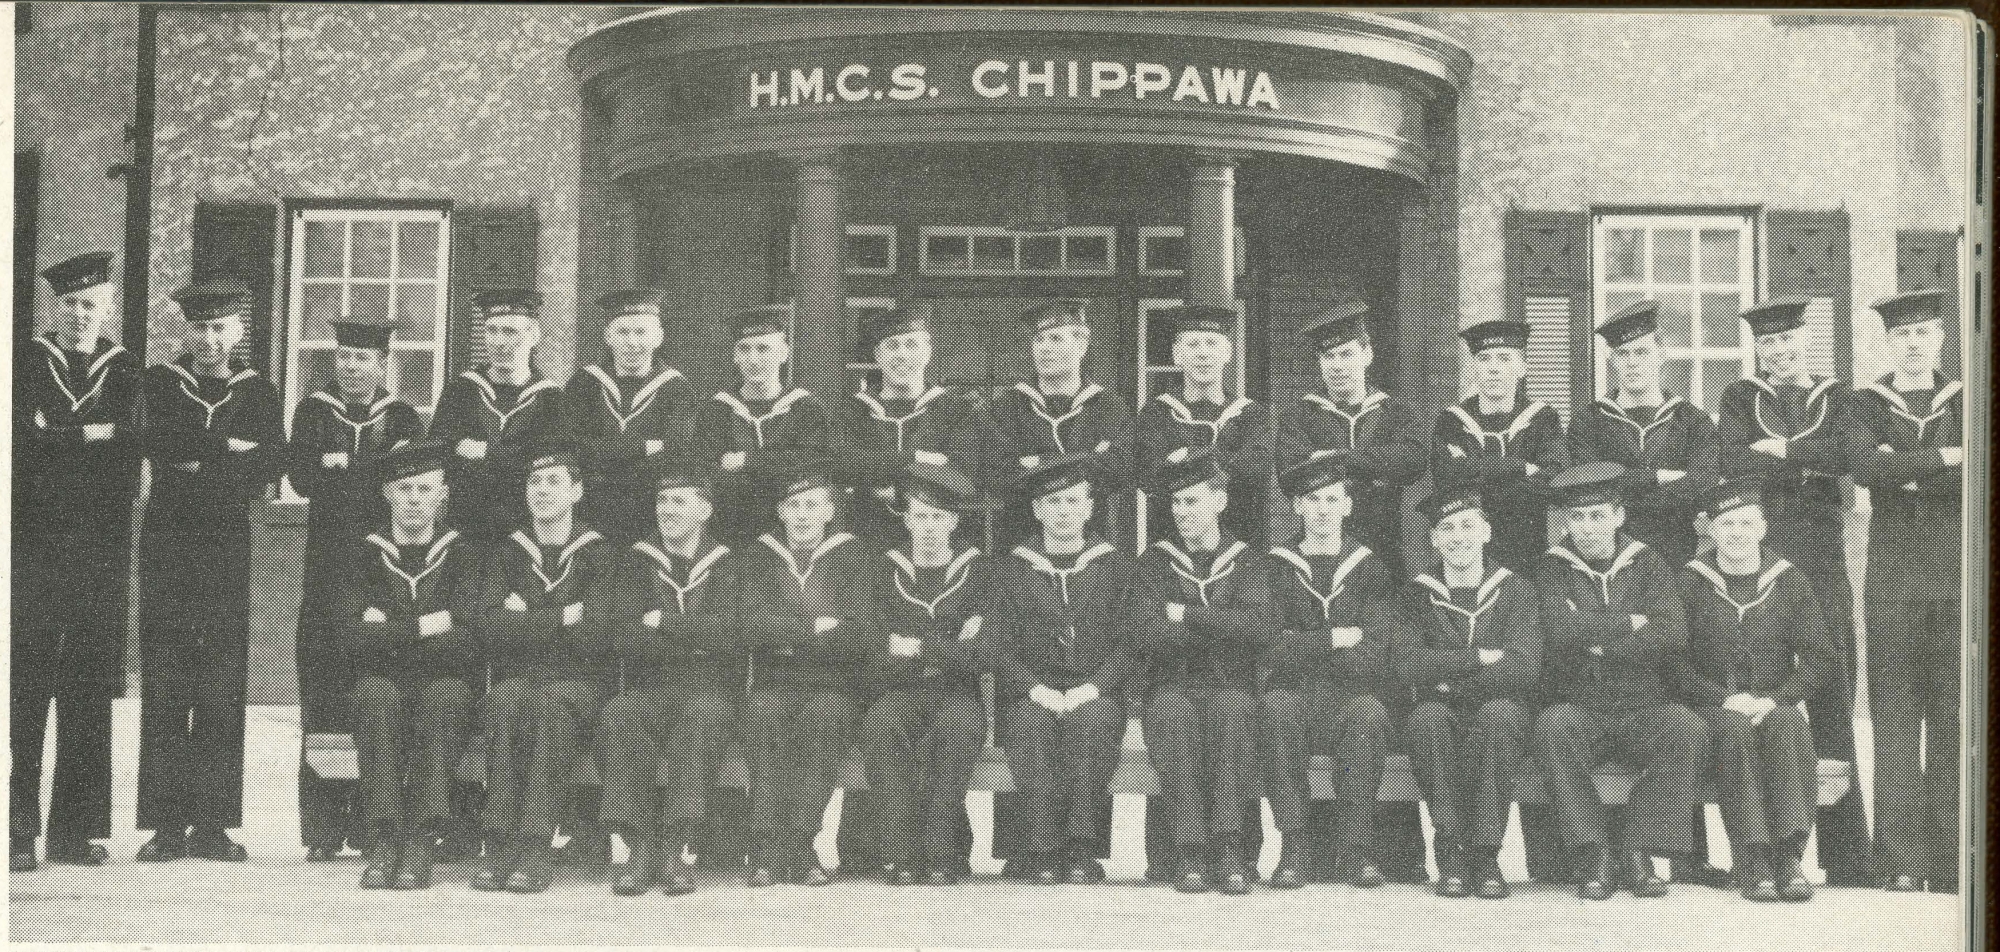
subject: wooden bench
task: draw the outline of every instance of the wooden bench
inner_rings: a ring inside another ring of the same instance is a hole
[[[1137,719],[1128,722],[1119,764],[1107,788],[1114,794],[1156,795],[1161,792],[1158,776],[1151,763]],[[306,734],[304,747],[307,763],[322,779],[358,779],[358,762],[351,734]],[[1004,749],[988,744],[981,752],[967,790],[1014,793],[1015,787]],[[1390,754],[1376,795],[1380,802],[1416,802],[1423,799],[1406,754]],[[1611,763],[1597,768],[1591,777],[1604,804],[1626,804],[1640,771]],[[1848,761],[1821,759],[1818,764],[1818,804],[1825,807],[1842,799],[1851,787]],[[1326,755],[1313,755],[1307,776],[1311,800],[1335,800],[1332,760]],[[486,777],[486,749],[480,738],[474,736],[458,766],[457,777],[464,782],[481,783]],[[1515,791],[1516,803],[1546,804],[1547,795],[1533,761],[1522,763]],[[726,754],[713,785],[747,790],[748,768],[740,747]],[[852,790],[869,789],[865,768],[859,749],[851,749],[841,767],[838,786]],[[596,756],[581,758],[570,781],[581,786],[601,785]],[[1700,794],[1706,802],[1714,799],[1705,784]],[[664,764],[656,780],[665,781]]]

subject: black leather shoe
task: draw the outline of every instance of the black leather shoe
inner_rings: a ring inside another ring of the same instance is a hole
[[[1435,888],[1435,895],[1444,898],[1464,898],[1472,894],[1467,882],[1467,873],[1463,849],[1448,841],[1438,840],[1433,844],[1440,873]]]
[[[536,894],[546,891],[553,883],[553,867],[549,868],[525,869],[514,872],[508,877],[505,884],[505,891],[517,894]]]
[[[471,888],[478,891],[496,892],[505,890],[509,873],[501,869],[488,868],[481,870],[474,874],[470,881]]]
[[[892,868],[886,869],[884,873],[884,879],[887,884],[893,886],[911,886],[916,884],[918,880],[916,872],[908,868],[899,865]]]
[[[106,865],[109,861],[108,851],[103,845],[86,840],[69,842],[50,840],[46,847],[46,861],[62,864],[93,867]]]
[[[1705,886],[1718,889],[1730,889],[1733,878],[1731,872],[1714,866],[1706,861],[1696,864],[1687,864],[1676,861],[1674,865],[1671,882]]]
[[[1636,898],[1658,898],[1666,896],[1669,891],[1669,884],[1657,875],[1650,854],[1637,850],[1625,850],[1621,857],[1622,880]]]
[[[924,881],[926,885],[935,886],[954,886],[960,883],[960,878],[955,870],[941,867],[934,867],[927,872]]]
[[[1207,892],[1210,888],[1209,878],[1202,862],[1198,856],[1198,850],[1184,848],[1182,856],[1177,860],[1174,881],[1174,890],[1187,894],[1198,894]]]
[[[1241,868],[1237,867],[1222,871],[1217,878],[1217,891],[1224,895],[1233,896],[1240,896],[1249,894],[1252,890],[1247,872]]]
[[[1073,885],[1091,885],[1104,882],[1106,876],[1103,867],[1097,860],[1090,858],[1079,858],[1071,861],[1067,874],[1067,882]]]
[[[430,888],[432,882],[436,848],[435,838],[427,835],[408,838],[403,844],[401,861],[398,868],[393,888],[399,890],[418,890]]]
[[[10,842],[10,872],[27,872],[37,870],[38,864],[35,849],[35,839],[30,837],[11,837]]]
[[[160,830],[138,850],[135,859],[141,862],[163,862],[181,859],[189,855],[187,839],[183,832]]]
[[[1594,901],[1608,900],[1616,884],[1616,870],[1611,851],[1607,847],[1597,846],[1592,848],[1578,874],[1577,894],[1581,898]]]
[[[1923,888],[1922,882],[1914,877],[1905,875],[1899,875],[1885,879],[1883,887],[1886,891],[1900,893],[1922,892]]]
[[[1298,868],[1281,865],[1274,869],[1269,884],[1272,889],[1290,890],[1302,888],[1306,885],[1305,876]]]
[[[1496,856],[1487,851],[1482,851],[1471,865],[1471,878],[1476,882],[1474,893],[1479,899],[1498,900],[1508,898],[1511,894],[1511,889],[1499,868]]]
[[[833,880],[832,875],[817,863],[813,863],[802,868],[797,877],[797,884],[810,887],[819,887],[829,885]]]
[[[1349,881],[1351,885],[1366,889],[1373,889],[1386,885],[1387,879],[1377,865],[1370,861],[1362,860],[1357,864]]]
[[[1059,860],[1052,857],[1046,857],[1031,864],[1028,880],[1038,885],[1058,885],[1064,882],[1065,871]]]
[[[1804,874],[1798,858],[1785,851],[1778,859],[1774,876],[1779,897],[1788,902],[1808,902],[1814,895],[1813,886]]]
[[[768,887],[774,885],[778,879],[771,868],[761,866],[752,869],[746,878],[746,886],[752,888]]]
[[[314,845],[307,848],[305,860],[310,863],[321,863],[335,861],[339,855],[339,848],[322,845]]]
[[[247,851],[220,829],[197,829],[187,838],[187,855],[195,858],[229,862],[245,862],[248,858]]]
[[[635,841],[627,840],[631,848],[627,864],[617,869],[613,877],[612,890],[615,895],[630,897],[642,895],[649,891],[654,883],[654,875],[658,862],[657,851],[651,839],[642,839]]]
[[[698,886],[694,878],[692,869],[678,856],[667,861],[662,876],[662,892],[667,895],[686,895],[697,891]]]
[[[378,849],[378,855],[371,858],[364,870],[359,883],[361,889],[390,889],[394,887],[399,865],[395,851],[386,849]]]

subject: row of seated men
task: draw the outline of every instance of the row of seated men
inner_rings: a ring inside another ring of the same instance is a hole
[[[528,550],[510,530],[532,528],[533,480],[523,489],[526,454],[558,435],[575,435],[593,484],[580,498],[585,520],[622,549],[656,519],[652,464],[672,458],[711,472],[715,539],[754,554],[783,514],[752,486],[839,456],[855,492],[848,518],[870,552],[891,547],[905,534],[895,488],[907,463],[953,466],[989,497],[1008,496],[1046,464],[1083,456],[1092,478],[1085,530],[1096,542],[1112,536],[1136,473],[1156,474],[1202,449],[1239,489],[1218,517],[1233,538],[1262,553],[1264,490],[1276,470],[1332,459],[1347,470],[1346,539],[1369,550],[1395,588],[1409,579],[1400,546],[1402,489],[1423,477],[1482,489],[1492,539],[1483,561],[1530,577],[1544,554],[1550,478],[1576,460],[1618,460],[1627,532],[1676,568],[1694,557],[1697,502],[1720,472],[1762,484],[1773,552],[1803,572],[1826,605],[1848,604],[1835,477],[1848,473],[1886,492],[1870,547],[1884,541],[1885,590],[1870,573],[1871,640],[1896,648],[1875,677],[1884,765],[1880,868],[1891,888],[1950,881],[1957,774],[1915,754],[1952,742],[1955,641],[1947,636],[1958,573],[1902,557],[1954,525],[1961,460],[1953,414],[1958,387],[1935,374],[1940,318],[1934,293],[1877,301],[1893,343],[1911,355],[1860,400],[1802,370],[1805,301],[1777,299],[1747,311],[1761,372],[1724,395],[1720,422],[1661,388],[1656,302],[1639,302],[1598,328],[1612,350],[1616,387],[1565,429],[1554,410],[1520,396],[1527,326],[1491,320],[1464,331],[1476,392],[1440,415],[1429,441],[1407,407],[1372,384],[1366,306],[1343,304],[1305,326],[1325,387],[1277,414],[1229,390],[1234,312],[1193,306],[1171,312],[1180,389],[1156,395],[1138,416],[1082,373],[1091,333],[1081,302],[1056,301],[1027,310],[1036,375],[988,402],[932,383],[930,320],[920,304],[873,317],[860,330],[881,366],[881,386],[852,395],[846,416],[783,378],[791,354],[784,307],[751,309],[731,319],[739,386],[702,401],[660,356],[662,301],[656,292],[619,292],[605,298],[607,357],[562,386],[541,377],[532,358],[541,334],[538,297],[521,290],[479,296],[487,363],[450,380],[428,432],[451,456],[449,522],[485,551]],[[16,744],[11,867],[32,867],[40,820],[41,733],[50,697],[58,703],[56,800],[51,809],[50,858],[101,862],[108,821],[108,695],[122,651],[101,650],[119,626],[69,606],[97,604],[118,539],[121,455],[136,446],[155,465],[143,553],[140,827],[157,832],[140,859],[245,855],[222,831],[239,824],[249,502],[281,472],[312,501],[299,638],[302,715],[308,733],[339,729],[356,673],[342,647],[350,621],[335,600],[353,549],[384,517],[366,465],[425,429],[415,412],[383,391],[392,327],[340,321],[335,380],[300,402],[287,438],[274,388],[232,358],[250,301],[238,282],[198,285],[175,295],[191,330],[186,358],[128,375],[130,357],[95,333],[111,293],[107,255],[50,269],[62,319],[42,342],[48,365],[16,415],[27,495],[49,503],[51,531],[24,537],[39,553],[15,641]],[[1846,611],[1821,611],[1838,657],[1807,703],[1820,753],[1852,762],[1852,634]],[[1857,792],[1820,817],[1820,858],[1835,883],[1868,881],[1867,830]],[[301,770],[301,827],[314,859],[338,853],[344,797]],[[1017,867],[1043,877],[1094,879],[1097,867],[1062,827],[1022,849]],[[1043,535],[1039,501],[994,513],[1004,548]],[[1060,728],[1086,721],[1094,681],[1064,686]],[[1532,868],[1553,834],[1547,812],[1524,810]],[[1174,500],[1150,493],[1149,534],[1172,541]],[[1047,561],[1063,617],[1070,583],[1099,567]],[[1393,840],[1415,837],[1414,813],[1383,819]],[[807,865],[795,856],[767,854],[766,873]],[[1244,866],[1218,843],[1206,866]],[[1177,819],[1163,840],[1233,839],[1192,836]],[[1411,879],[1406,849],[1386,872]],[[1329,832],[1317,862],[1343,851]],[[1590,605],[1609,610],[1608,583]]]

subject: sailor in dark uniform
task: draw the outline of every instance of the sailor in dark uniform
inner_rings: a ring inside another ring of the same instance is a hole
[[[296,648],[302,734],[345,732],[348,719],[344,707],[352,683],[339,647],[346,624],[329,610],[338,575],[355,557],[363,536],[382,522],[387,512],[378,486],[362,469],[393,447],[421,437],[422,423],[414,408],[384,391],[393,326],[369,322],[335,321],[335,376],[302,400],[294,412],[291,429],[289,475],[293,490],[310,500]],[[325,861],[339,856],[344,838],[358,841],[364,831],[350,823],[351,784],[317,778],[301,754],[298,779],[300,824],[308,861]]]
[[[502,542],[509,532],[526,524],[519,475],[524,449],[559,437],[565,422],[561,384],[543,377],[533,363],[534,350],[544,337],[540,317],[541,295],[528,289],[480,291],[473,301],[481,322],[487,362],[446,381],[431,424],[430,437],[451,447],[461,461],[454,467],[452,523],[464,530],[472,542],[484,545]]]
[[[773,305],[737,311],[728,322],[734,338],[732,357],[741,381],[736,389],[717,392],[696,410],[688,443],[688,458],[719,469],[720,518],[712,529],[720,540],[741,550],[774,525],[777,500],[761,497],[756,490],[763,485],[784,483],[783,475],[797,467],[825,460],[834,441],[830,414],[822,399],[802,387],[786,385],[784,371],[792,356],[789,330],[791,311],[787,305]]]
[[[1503,899],[1511,893],[1496,860],[1510,817],[1516,767],[1527,752],[1531,702],[1540,676],[1543,644],[1537,595],[1529,581],[1484,557],[1492,531],[1476,488],[1446,484],[1418,502],[1418,508],[1432,524],[1430,539],[1442,562],[1436,574],[1420,573],[1405,587],[1390,657],[1417,704],[1402,726],[1412,766],[1435,828],[1433,846],[1439,871],[1437,896]]]
[[[1801,702],[1833,668],[1834,656],[1819,603],[1803,574],[1761,545],[1767,528],[1755,485],[1726,483],[1711,490],[1705,509],[1716,548],[1687,563],[1680,582],[1688,614],[1690,646],[1677,666],[1678,695],[1710,724],[1716,793],[1734,858],[1736,884],[1745,898],[1761,902],[1808,900],[1814,892],[1801,867],[1803,849],[1812,829],[1817,791],[1817,759]]]
[[[1958,889],[1961,683],[1964,649],[1961,578],[1963,571],[1964,387],[1937,366],[1945,332],[1942,291],[1914,291],[1879,300],[1871,306],[1882,315],[1893,370],[1856,393],[1868,447],[1855,469],[1856,481],[1870,489],[1873,515],[1870,521],[1866,589],[1870,707],[1875,739],[1876,872],[1891,889],[1907,892],[1924,880],[1933,891],[1954,892]]]
[[[1627,470],[1620,489],[1629,517],[1622,531],[1652,548],[1670,566],[1682,565],[1696,553],[1696,536],[1693,524],[1703,495],[1718,479],[1714,426],[1708,414],[1681,396],[1663,391],[1660,378],[1661,345],[1657,335],[1658,301],[1642,300],[1624,308],[1596,330],[1610,352],[1612,391],[1576,413],[1568,431],[1571,456],[1575,462],[1613,461]]]
[[[871,646],[884,637],[877,618],[875,593],[881,570],[878,560],[851,533],[828,531],[837,514],[837,485],[820,463],[799,467],[759,494],[775,500],[781,532],[762,535],[748,547],[740,568],[739,624],[743,643],[752,650],[753,680],[742,727],[750,776],[751,828],[758,847],[747,884],[759,888],[783,880],[815,887],[831,882],[814,846],[862,707],[860,676]]]
[[[1032,328],[1031,349],[1036,379],[1018,383],[996,396],[991,409],[995,430],[991,467],[994,485],[1005,485],[1043,463],[1068,454],[1092,456],[1096,509],[1090,531],[1108,538],[1123,528],[1122,509],[1117,500],[1133,481],[1133,414],[1125,401],[1100,384],[1086,380],[1083,367],[1092,336],[1083,300],[1056,300],[1032,307],[1020,316]],[[1039,531],[1025,512],[1008,511],[997,528],[1004,545],[1032,537]]]
[[[626,841],[630,860],[613,878],[613,893],[636,897],[658,882],[671,896],[693,892],[697,885],[682,856],[705,812],[723,744],[731,737],[742,711],[747,659],[736,630],[738,558],[706,532],[714,509],[714,484],[708,467],[682,459],[659,458],[648,464],[655,502],[650,531],[624,553],[615,622],[615,645],[624,673],[624,691],[605,705],[598,734],[604,784],[601,823]]]
[[[1534,578],[1542,599],[1543,695],[1549,703],[1537,718],[1532,744],[1565,842],[1574,858],[1580,897],[1602,901],[1621,883],[1642,899],[1666,895],[1669,887],[1652,868],[1653,855],[1684,856],[1692,848],[1696,786],[1709,757],[1707,724],[1668,694],[1668,676],[1684,659],[1687,638],[1685,614],[1676,574],[1646,544],[1621,533],[1626,511],[1619,490],[1626,473],[1620,464],[1600,461],[1568,468],[1550,482],[1568,537],[1547,550]],[[1607,760],[1641,767],[1626,810],[1622,830],[1613,832],[1590,772]]]
[[[986,735],[980,676],[991,668],[990,638],[983,635],[990,583],[990,568],[977,548],[954,549],[952,540],[964,513],[976,511],[981,501],[975,484],[955,468],[912,461],[900,479],[907,543],[886,552],[887,565],[875,595],[885,639],[873,655],[870,682],[882,691],[862,719],[860,733],[889,883],[956,884],[966,855],[958,830],[964,820],[966,785]]]
[[[649,290],[619,290],[603,295],[597,303],[608,319],[604,331],[607,359],[583,366],[570,380],[563,395],[571,436],[579,442],[590,487],[582,504],[582,516],[609,538],[622,543],[637,540],[653,523],[653,494],[645,471],[647,461],[665,454],[673,457],[683,452],[694,401],[692,389],[682,373],[657,357],[663,340],[660,293]]]
[[[1207,892],[1211,883],[1225,895],[1241,895],[1251,891],[1244,839],[1248,807],[1256,804],[1259,645],[1274,626],[1268,573],[1263,555],[1222,529],[1222,516],[1231,502],[1230,483],[1212,449],[1182,450],[1170,454],[1148,483],[1148,490],[1172,512],[1173,537],[1153,542],[1139,559],[1133,616],[1126,617],[1147,667],[1144,721],[1153,763],[1160,776],[1171,841],[1177,855],[1174,888],[1185,893]]]
[[[1178,391],[1157,393],[1138,414],[1134,475],[1152,474],[1175,450],[1209,449],[1234,488],[1224,520],[1232,535],[1253,547],[1260,545],[1265,533],[1264,501],[1272,475],[1272,421],[1268,406],[1229,391],[1235,361],[1233,332],[1239,315],[1231,308],[1186,305],[1155,313],[1155,319],[1168,322],[1173,334],[1173,362],[1182,375]],[[1173,537],[1173,522],[1166,501],[1147,498],[1147,541]]]
[[[412,443],[371,460],[356,475],[375,483],[389,510],[383,525],[366,535],[364,545],[351,550],[331,594],[328,619],[336,627],[344,668],[353,678],[350,700],[359,767],[357,817],[370,834],[369,861],[360,881],[362,888],[424,889],[430,885],[435,848],[451,815],[454,777],[471,725],[474,681],[483,678],[484,649],[471,625],[480,565],[457,531],[442,529],[438,521],[448,496],[444,471],[451,454],[441,443]]]
[[[10,870],[18,873],[36,868],[35,840],[44,832],[41,791],[44,745],[52,700],[56,709],[54,785],[47,822],[47,860],[96,867],[109,858],[97,841],[111,835],[111,701],[123,691],[128,553],[138,472],[140,368],[130,352],[99,335],[117,297],[109,252],[72,257],[43,271],[53,299],[53,329],[17,349],[14,415],[13,622],[11,648]]]
[[[253,297],[241,281],[225,279],[184,288],[174,296],[193,331],[181,360],[149,368],[145,376],[145,448],[154,474],[143,534],[141,648],[144,676],[141,712],[137,826],[156,834],[137,854],[142,862],[190,856],[241,862],[247,855],[224,831],[241,825],[248,648],[251,504],[264,498],[284,468],[285,452],[283,409],[276,389],[262,374],[232,362]]]
[[[1834,805],[1818,810],[1817,855],[1831,885],[1871,885],[1869,836],[1855,756],[1852,710],[1857,662],[1853,623],[1853,594],[1845,556],[1844,522],[1846,506],[1839,481],[1869,449],[1868,436],[1856,414],[1854,393],[1835,379],[1813,376],[1806,365],[1808,298],[1794,297],[1769,300],[1741,312],[1753,335],[1759,374],[1732,383],[1723,391],[1718,412],[1719,469],[1727,479],[1759,479],[1769,534],[1765,544],[1805,574],[1822,603],[1839,664],[1836,676],[1825,679],[1807,705],[1818,755],[1850,762],[1850,792]]]
[[[492,663],[493,688],[485,695],[481,717],[489,752],[484,827],[496,843],[471,883],[476,890],[536,893],[549,888],[555,875],[551,846],[562,799],[578,759],[588,754],[592,729],[615,676],[612,636],[618,550],[574,516],[583,491],[577,454],[559,441],[532,447],[521,458],[530,524],[487,549],[478,593],[472,605],[474,628],[484,636]]]
[[[1491,515],[1493,543],[1487,553],[1489,559],[1526,578],[1547,546],[1547,481],[1568,465],[1569,455],[1558,411],[1537,400],[1527,400],[1520,388],[1526,372],[1525,350],[1531,327],[1524,322],[1491,319],[1460,331],[1472,359],[1475,393],[1442,412],[1437,419],[1432,456],[1432,476],[1441,483],[1476,483]]]
[[[853,444],[863,473],[852,520],[857,534],[883,548],[905,541],[903,517],[891,508],[897,499],[896,487],[911,462],[949,467],[969,477],[983,475],[986,443],[991,424],[975,396],[929,381],[933,350],[931,307],[917,302],[886,312],[871,313],[863,322],[859,334],[870,345],[881,372],[881,386],[876,391],[859,390],[847,400],[844,434]],[[968,524],[960,528],[967,533],[979,527]]]
[[[1093,514],[1092,454],[1077,453],[1040,462],[1016,481],[1017,498],[1028,506],[1042,529],[1040,537],[1013,547],[1011,558],[998,560],[989,622],[1002,628],[995,675],[1002,739],[1018,790],[1024,833],[1019,862],[1024,877],[1044,884],[1101,882],[1111,803],[1106,788],[1118,758],[1126,720],[1123,692],[1139,665],[1125,624],[1135,610],[1136,569],[1132,559],[1086,530]]]
[[[1377,797],[1394,725],[1388,702],[1407,709],[1407,692],[1396,692],[1388,652],[1397,625],[1392,586],[1380,557],[1344,531],[1353,506],[1343,452],[1304,461],[1280,475],[1280,485],[1304,525],[1300,538],[1272,549],[1268,581],[1277,618],[1260,636],[1263,665],[1271,671],[1261,699],[1265,792],[1284,845],[1270,884],[1277,889],[1302,887],[1315,861],[1306,823],[1308,765],[1316,752],[1332,757],[1337,809],[1333,847],[1338,853],[1338,878],[1361,888],[1375,888],[1387,882],[1375,856]]]

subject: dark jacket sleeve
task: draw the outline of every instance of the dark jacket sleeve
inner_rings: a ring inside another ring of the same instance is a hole
[[[1110,625],[1111,641],[1110,649],[1088,681],[1097,686],[1101,696],[1114,697],[1138,669],[1139,659],[1129,636],[1125,634],[1123,625]],[[1117,579],[1118,590],[1108,604],[1115,606],[1123,604],[1127,607],[1120,617],[1133,617],[1133,613],[1151,602],[1150,596],[1138,582],[1136,576],[1136,565],[1125,559],[1121,577]]]
[[[1722,476],[1730,479],[1760,476],[1779,468],[1785,462],[1773,456],[1750,449],[1752,444],[1767,436],[1753,417],[1754,385],[1740,382],[1725,389],[1718,414],[1717,427],[1718,467]]]
[[[287,453],[287,474],[291,486],[298,495],[312,499],[331,481],[326,467],[322,465],[322,451],[317,437],[325,411],[315,408],[323,406],[316,400],[304,399],[293,410],[291,430],[292,440]],[[350,459],[349,466],[355,465],[358,461]]]
[[[1541,600],[1540,621],[1546,647],[1552,652],[1585,652],[1591,647],[1604,647],[1621,634],[1631,632],[1630,613],[1609,611],[1575,603],[1569,588],[1571,569],[1556,556],[1544,556],[1539,560],[1534,586]]]
[[[991,639],[988,644],[995,678],[995,692],[997,697],[1016,697],[1025,695],[1042,681],[1022,659],[1019,646],[1021,613],[1016,603],[1016,587],[1019,583],[1019,569],[1011,565],[996,565],[992,584],[987,599],[986,622],[981,637]]]
[[[1474,648],[1432,648],[1426,635],[1432,610],[1422,589],[1410,586],[1399,595],[1401,617],[1392,634],[1398,641],[1391,649],[1392,660],[1403,683],[1409,686],[1424,689],[1463,678],[1478,669],[1478,654]]]
[[[533,654],[549,642],[561,626],[563,604],[540,604],[514,586],[504,565],[505,553],[502,545],[496,544],[488,549],[471,606],[474,625],[484,638],[496,657],[509,658]],[[519,595],[527,608],[526,612],[507,609],[506,603],[510,595]]]
[[[1716,644],[1716,633],[1708,632],[1695,633],[1692,629],[1704,616],[1697,608],[1710,590],[1710,582],[1691,571],[1683,569],[1678,572],[1677,580],[1690,624],[1690,649],[1675,659],[1670,668],[1673,683],[1684,700],[1695,706],[1719,706],[1730,694],[1726,687],[1708,676],[1704,660],[1697,652],[1721,650]]]
[[[1865,435],[1865,443],[1857,454],[1854,471],[1855,483],[1871,488],[1903,486],[1948,468],[1939,449],[1928,448],[1905,451],[1890,449],[1897,440],[1897,427],[1880,397],[1863,391],[1856,398],[1859,428]]]
[[[1787,572],[1788,578],[1779,582],[1792,589],[1799,608],[1790,614],[1790,623],[1785,630],[1796,661],[1790,673],[1769,696],[1780,705],[1792,705],[1804,700],[1838,675],[1840,661],[1824,615],[1806,577],[1800,572]]]
[[[1532,694],[1541,675],[1541,659],[1544,643],[1537,600],[1527,580],[1516,578],[1502,584],[1516,590],[1505,597],[1507,603],[1496,608],[1503,657],[1495,663],[1478,667],[1474,680],[1485,697],[1526,698]]]
[[[1412,409],[1393,399],[1383,406],[1384,419],[1375,431],[1381,438],[1371,443],[1355,448],[1348,458],[1348,468],[1356,475],[1392,486],[1407,486],[1417,481],[1425,472],[1430,450],[1425,442],[1420,420]]]
[[[1190,605],[1185,616],[1185,626],[1203,638],[1229,641],[1246,646],[1255,645],[1275,624],[1268,572],[1253,561],[1253,565],[1245,565],[1245,569],[1255,569],[1242,576],[1241,583],[1231,588],[1228,597],[1216,605]]]
[[[1823,398],[1826,402],[1826,417],[1820,427],[1805,437],[1788,441],[1786,449],[1788,463],[1832,476],[1848,475],[1854,471],[1857,461],[1874,447],[1867,442],[1869,432],[1856,415],[1856,400],[1852,390],[1838,385],[1829,389]]]
[[[444,606],[435,606],[432,610],[448,610],[451,614],[451,626],[444,632],[417,640],[420,656],[429,664],[468,672],[484,659],[484,645],[471,622],[474,613],[471,607],[477,594],[477,581],[474,567],[469,562],[461,564],[446,592]],[[450,558],[465,558],[471,553],[463,547]]]
[[[1697,507],[1701,498],[1719,480],[1718,453],[1715,426],[1706,413],[1690,404],[1683,404],[1678,411],[1688,427],[1690,454],[1681,478],[1670,482],[1660,482],[1658,468],[1645,471],[1650,480],[1652,491],[1640,496],[1636,504],[1642,508],[1671,510],[1685,512]]]
[[[352,559],[340,559],[334,582],[334,594],[329,609],[340,634],[342,647],[351,665],[361,671],[380,670],[390,663],[402,649],[416,641],[418,631],[415,619],[401,616],[394,605],[372,604],[364,570],[356,566]],[[364,618],[369,608],[377,608],[383,615],[383,621],[369,621]]]
[[[1440,413],[1434,429],[1434,440],[1431,457],[1431,468],[1435,478],[1442,483],[1463,483],[1505,476],[1521,476],[1526,474],[1526,459],[1489,455],[1475,450],[1466,450],[1460,437],[1466,433],[1454,414],[1448,410]],[[1462,456],[1452,453],[1454,447],[1467,454]]]
[[[1655,555],[1631,570],[1640,573],[1641,602],[1647,622],[1634,631],[1628,623],[1624,631],[1614,631],[1602,644],[1606,659],[1623,660],[1653,659],[1664,662],[1685,652],[1687,644],[1687,630],[1684,604],[1674,584],[1671,572]],[[1544,617],[1544,633],[1550,628]]]

